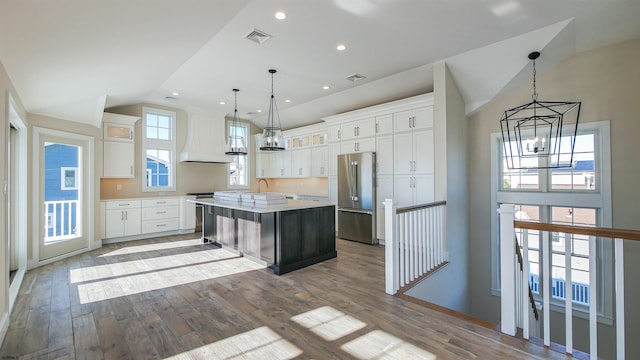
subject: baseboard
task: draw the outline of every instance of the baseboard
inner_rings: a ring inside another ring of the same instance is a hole
[[[181,229],[163,232],[148,233],[130,236],[121,237],[115,238],[110,238],[102,239],[102,244],[108,244],[124,242],[151,238],[167,236],[187,234],[191,233],[195,233],[195,228],[190,229]]]
[[[0,347],[1,347],[3,343],[7,333],[9,325],[9,312],[8,312],[3,315],[2,320],[0,320]]]

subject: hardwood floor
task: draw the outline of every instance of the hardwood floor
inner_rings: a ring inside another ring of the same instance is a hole
[[[224,250],[200,243],[191,235],[169,237],[107,245],[100,249],[27,272],[11,318],[10,326],[0,352],[0,359],[157,359],[164,358],[229,359],[383,359],[463,359],[480,358],[493,359],[568,358],[563,355],[533,344],[503,335],[495,331],[384,293],[384,247],[337,240],[338,258],[281,276],[276,276],[248,261]]]

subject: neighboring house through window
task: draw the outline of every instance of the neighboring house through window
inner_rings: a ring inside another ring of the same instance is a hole
[[[492,246],[492,292],[499,294],[499,248],[497,208],[502,204],[516,204],[516,219],[568,225],[611,227],[611,208],[609,122],[594,122],[579,125],[571,167],[543,169],[508,169],[500,134],[492,134],[492,232],[493,239]],[[600,316],[610,320],[612,316],[612,292],[611,281],[598,281],[598,294],[589,294],[589,237],[580,235],[566,235],[562,233],[551,233],[551,263],[541,268],[542,252],[542,238],[538,231],[529,231],[525,240],[522,230],[516,229],[519,245],[528,247],[529,257],[530,285],[534,294],[540,295],[542,274],[548,270],[551,276],[551,296],[553,308],[562,312],[566,293],[565,280],[565,241],[570,240],[572,244],[571,267],[574,309],[585,312],[593,296],[597,296],[598,311]],[[613,261],[611,256],[611,242],[598,239],[598,279],[610,279],[613,271]],[[569,161],[570,146],[561,149],[560,161]],[[545,158],[528,158],[521,161],[538,162],[541,167],[547,166]],[[569,145],[569,140],[561,142]]]
[[[143,164],[145,164],[143,183],[143,191],[175,191],[176,138],[175,134],[176,120],[176,112],[146,107],[143,107],[143,121],[142,126],[143,130],[142,143]]]

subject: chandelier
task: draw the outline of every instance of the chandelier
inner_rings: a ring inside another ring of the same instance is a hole
[[[229,139],[227,143],[225,154],[228,155],[247,155],[247,148],[245,142],[245,136],[239,131],[245,131],[239,129],[238,125],[239,121],[239,117],[237,107],[237,94],[239,91],[239,89],[233,89],[235,98],[235,104],[234,113],[232,121],[232,125],[229,131]]]
[[[540,52],[532,52],[527,56],[533,63],[533,87],[532,102],[504,111],[500,121],[506,161],[508,169],[532,169],[555,168],[566,168],[574,166],[574,150],[580,111],[581,102],[549,101],[538,101],[538,95],[536,87],[536,59],[540,56]]]
[[[271,74],[271,94],[267,121],[267,125],[263,130],[261,151],[278,151],[285,150],[283,134],[281,127],[280,120],[274,95],[273,87],[273,78],[276,71],[274,68],[267,71]],[[278,119],[278,127],[275,126],[274,121],[276,115]]]

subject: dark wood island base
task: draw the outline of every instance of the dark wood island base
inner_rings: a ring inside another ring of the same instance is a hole
[[[287,206],[281,206],[273,209],[222,204],[212,201],[197,201],[203,205],[203,241],[216,243],[227,249],[233,250],[252,260],[262,263],[276,275],[281,275],[314,264],[337,257],[335,234],[335,205],[309,201],[289,200]]]

